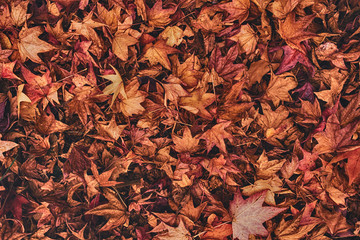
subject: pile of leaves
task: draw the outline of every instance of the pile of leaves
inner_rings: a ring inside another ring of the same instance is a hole
[[[0,239],[165,239],[169,240],[204,239],[354,239],[360,236],[360,196],[358,184],[360,179],[360,90],[359,71],[360,43],[360,4],[358,0],[60,0],[5,0],[0,2],[0,156]]]

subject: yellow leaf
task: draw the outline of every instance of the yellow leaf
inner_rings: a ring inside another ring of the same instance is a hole
[[[111,81],[112,83],[106,87],[103,91],[104,94],[108,95],[113,94],[112,101],[111,100],[110,109],[113,104],[115,100],[119,94],[125,99],[127,99],[127,97],[124,86],[124,83],[118,70],[111,65],[110,65],[113,69],[115,73],[115,75],[102,75],[101,77]]]

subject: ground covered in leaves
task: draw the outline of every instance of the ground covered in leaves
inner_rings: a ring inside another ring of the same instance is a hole
[[[157,239],[161,240],[212,239],[313,239],[358,239],[360,228],[360,196],[358,187],[360,171],[360,83],[359,79],[360,33],[360,3],[355,0],[127,0],[5,0],[0,3],[0,215],[0,239]]]

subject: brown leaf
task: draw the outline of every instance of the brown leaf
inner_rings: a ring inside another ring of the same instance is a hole
[[[224,129],[231,125],[231,121],[227,121],[225,122],[219,123],[214,126],[210,129],[203,133],[200,139],[202,139],[206,140],[207,150],[207,152],[211,152],[209,151],[215,146],[217,146],[221,152],[226,153],[227,153],[225,142],[224,140],[227,139],[231,142],[233,141],[233,136],[228,132]]]
[[[210,105],[214,102],[216,97],[214,94],[210,93],[205,93],[203,88],[197,88],[190,93],[190,96],[185,96],[180,98],[179,105],[183,108],[189,111],[194,114],[196,114],[207,119],[211,119],[212,115],[206,110],[206,107]]]
[[[281,100],[282,101],[291,101],[291,97],[288,92],[297,86],[297,83],[293,74],[289,73],[285,73],[280,75],[276,75],[272,73],[270,81],[268,87],[266,91],[266,96],[273,101],[273,102],[275,106],[279,106]]]
[[[103,216],[108,219],[105,225],[103,225],[99,231],[101,232],[104,231],[108,231],[122,225],[127,225],[129,220],[127,211],[126,207],[122,202],[118,200],[117,196],[114,191],[106,188],[104,190],[104,194],[107,199],[109,202],[105,204],[101,205],[98,206],[86,212],[85,214],[90,215],[88,214],[94,215]]]
[[[325,131],[317,133],[314,136],[318,143],[314,148],[313,151],[319,154],[329,153],[334,152],[341,152],[350,150],[358,148],[357,145],[358,143],[356,141],[352,140],[352,136],[356,129],[358,122],[353,123],[348,125],[343,128],[341,128],[339,121],[335,114],[333,114],[328,118]]]
[[[181,138],[174,135],[172,135],[172,139],[175,145],[174,146],[174,150],[180,153],[188,152],[191,153],[197,151],[198,147],[199,149],[198,143],[199,145],[199,139],[195,137],[195,138],[192,137],[190,129],[186,127],[183,132],[183,137]]]
[[[38,55],[40,53],[42,53],[50,51],[55,49],[55,47],[48,43],[38,38],[39,35],[43,33],[40,26],[38,26],[31,28],[27,28],[26,26],[21,29],[21,30],[19,34],[19,44],[18,44],[20,56],[22,61],[23,61],[24,63],[27,58],[36,63],[42,63],[42,61]]]
[[[123,61],[127,61],[128,57],[128,47],[136,44],[138,41],[137,39],[121,31],[117,31],[115,34],[114,39],[113,37],[112,49],[115,55]]]
[[[312,15],[305,16],[295,22],[295,13],[289,13],[285,19],[286,20],[279,20],[279,29],[278,31],[281,36],[291,48],[293,48],[305,54],[306,54],[302,46],[300,45],[302,41],[309,39],[310,39],[317,36],[316,34],[310,32],[306,32],[305,30],[313,20],[316,17]]]
[[[156,27],[162,27],[169,24],[171,21],[172,20],[168,17],[171,15],[175,13],[177,8],[175,7],[173,7],[165,9],[162,8],[162,0],[157,0],[153,7],[149,10],[147,14],[149,25]]]
[[[170,54],[178,53],[179,51],[178,50],[167,45],[166,44],[163,40],[159,40],[154,44],[150,44],[146,45],[144,50],[145,54],[143,57],[144,60],[148,60],[150,63],[150,65],[154,65],[158,63],[159,63],[164,67],[170,71],[171,67],[170,62],[167,55]]]

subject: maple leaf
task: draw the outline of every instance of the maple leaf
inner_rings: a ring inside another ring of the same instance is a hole
[[[281,169],[284,164],[286,160],[285,159],[279,160],[275,160],[269,161],[269,160],[264,150],[263,152],[258,159],[256,163],[257,176],[260,178],[267,179],[272,177]]]
[[[225,10],[230,14],[226,19],[225,21],[230,22],[237,20],[239,21],[239,25],[240,24],[246,20],[249,14],[250,5],[250,1],[248,0],[233,0],[232,2],[221,4],[219,7]]]
[[[129,220],[127,210],[125,205],[120,201],[118,199],[114,191],[107,188],[105,188],[104,191],[104,195],[107,199],[109,202],[105,204],[96,207],[90,210],[85,213],[87,215],[94,215],[103,216],[107,218],[108,219],[107,223],[103,226],[101,227],[100,232],[104,231],[108,231],[117,227],[121,225],[127,225]]]
[[[150,25],[156,27],[162,27],[168,25],[172,20],[168,17],[171,15],[175,13],[177,8],[176,7],[172,7],[167,9],[163,9],[162,6],[162,0],[157,0],[151,9],[147,12],[147,16],[149,24]]]
[[[239,43],[240,48],[241,52],[246,52],[244,53],[249,54],[255,51],[256,45],[257,45],[258,37],[255,32],[248,23],[247,25],[241,25],[239,33],[229,38],[229,39]]]
[[[127,97],[124,86],[124,83],[122,79],[120,74],[116,68],[111,65],[110,65],[114,71],[115,73],[115,75],[104,75],[100,76],[108,80],[112,81],[112,83],[106,87],[103,91],[104,94],[108,95],[113,94],[111,103],[109,107],[110,109],[113,104],[115,100],[118,96],[120,94],[125,99],[127,99]]]
[[[292,12],[299,3],[301,1],[297,0],[275,0],[274,2],[270,3],[269,7],[270,11],[274,14],[275,17],[281,19],[285,18],[288,14]]]
[[[177,59],[174,65],[175,70],[176,74],[175,75],[179,78],[180,78],[182,82],[187,86],[185,87],[191,88],[196,87],[199,81],[203,75],[203,72],[201,71],[202,67],[199,58],[195,55],[193,54],[187,58],[184,62],[180,64]]]
[[[54,102],[59,103],[57,91],[64,83],[60,83],[52,82],[52,78],[50,76],[50,71],[48,70],[41,76],[33,74],[30,70],[22,66],[21,68],[22,74],[28,84],[25,85],[25,92],[30,99],[33,104],[40,100],[44,98],[43,107],[47,107],[46,106],[49,100],[54,105]]]
[[[217,13],[218,7],[214,6],[212,7],[206,7],[202,8],[196,20],[192,20],[192,25],[196,28],[204,31],[205,32],[213,33],[217,33],[221,31],[223,28],[223,20],[222,22],[223,14],[221,13]]]
[[[140,84],[136,79],[129,84],[125,87],[125,90],[127,98],[126,99],[121,95],[119,95],[121,100],[116,102],[113,108],[117,111],[121,111],[126,117],[131,116],[135,114],[139,114],[143,112],[145,109],[141,104],[145,99],[147,95],[145,92],[138,90]]]
[[[105,133],[105,137],[107,135],[113,139],[116,140],[118,140],[122,133],[124,129],[127,125],[117,125],[114,114],[113,116],[107,125],[103,123],[99,122],[99,130]]]
[[[176,45],[177,46],[182,42],[184,34],[183,30],[177,26],[168,26],[162,33],[161,31],[160,37],[167,41],[165,43],[171,47],[172,47]]]
[[[295,21],[295,13],[289,13],[285,19],[286,20],[279,20],[279,29],[278,31],[281,36],[291,48],[295,49],[305,54],[306,54],[301,45],[302,40],[303,41],[317,36],[316,34],[309,32],[305,32],[304,29],[312,22],[315,17],[314,15],[310,15],[303,17],[297,21]]]
[[[43,33],[40,26],[38,26],[31,28],[27,28],[26,26],[21,29],[21,30],[19,34],[19,42],[18,46],[21,59],[24,63],[27,58],[36,63],[42,63],[42,61],[38,55],[40,53],[42,53],[50,51],[55,49],[55,47],[48,43],[38,38],[39,35]]]
[[[110,170],[106,171],[99,175],[96,164],[92,161],[91,162],[91,170],[95,178],[99,185],[99,186],[103,187],[107,187],[114,186],[122,182],[113,181],[109,181],[110,178],[112,174],[115,169],[116,168],[114,168]]]
[[[352,150],[341,154],[332,159],[331,162],[337,162],[346,159],[348,159],[346,164],[345,169],[349,179],[349,185],[353,185],[351,184],[356,180],[357,180],[360,175],[360,148],[356,148],[355,150]]]
[[[328,103],[329,106],[333,106],[336,103],[339,96],[342,90],[348,75],[346,71],[339,70],[338,68],[334,68],[330,70],[325,69],[323,70],[318,72],[315,76],[316,79],[321,79],[326,85],[330,85],[330,89],[328,90],[324,90],[317,92],[315,92],[315,95],[320,99]]]
[[[233,137],[230,133],[225,130],[225,128],[230,126],[232,122],[230,121],[226,121],[218,124],[217,124],[210,129],[203,133],[200,139],[205,139],[206,141],[207,148],[207,152],[211,152],[210,151],[215,145],[219,148],[221,152],[226,153],[227,153],[226,146],[224,140],[224,139],[228,139],[231,143],[233,141]]]
[[[276,76],[276,75],[272,73],[270,81],[268,87],[266,91],[266,96],[272,100],[275,106],[279,106],[280,101],[291,101],[291,97],[288,92],[297,86],[297,83],[293,74],[289,73],[285,73],[281,75]]]
[[[159,63],[164,67],[170,71],[171,67],[170,62],[167,55],[170,54],[178,53],[180,51],[176,49],[169,46],[163,40],[159,40],[154,44],[149,44],[145,46],[144,50],[145,54],[143,57],[144,60],[148,60],[150,63],[150,65],[154,65],[158,63]]]
[[[74,31],[75,31],[75,33],[83,36],[94,43],[97,47],[97,54],[101,50],[102,46],[101,40],[94,29],[95,28],[104,26],[104,24],[92,20],[93,12],[90,12],[83,20],[82,22],[79,22],[72,20],[71,25],[69,30]]]
[[[348,125],[343,128],[341,128],[339,121],[335,114],[333,114],[328,118],[325,131],[316,133],[314,136],[318,143],[314,148],[313,151],[319,154],[329,153],[339,151],[344,151],[353,149],[357,148],[358,141],[352,140],[352,136],[356,129],[358,122],[354,122]]]
[[[242,194],[246,196],[250,196],[256,193],[261,192],[265,190],[267,190],[266,195],[264,200],[267,204],[275,206],[276,205],[275,198],[275,193],[280,193],[280,192],[285,189],[283,187],[282,189],[283,183],[280,178],[276,175],[272,176],[274,177],[264,180],[265,179],[260,179],[254,182],[254,184],[246,186],[242,188]]]
[[[177,78],[172,75],[170,75],[166,80],[166,82],[169,84],[164,84],[162,85],[164,89],[165,93],[164,100],[164,105],[167,106],[167,100],[168,100],[175,104],[175,106],[178,106],[178,101],[180,96],[181,97],[188,96],[189,94],[181,85],[182,81],[178,78]]]
[[[238,45],[235,45],[228,50],[226,55],[222,56],[220,48],[217,46],[213,51],[210,57],[209,64],[209,69],[213,69],[214,68],[217,73],[224,79],[228,81],[230,81],[236,76],[244,71],[245,71],[245,65],[243,64],[235,64],[233,63],[236,59],[238,55],[239,51],[238,50]]]
[[[262,223],[272,218],[287,209],[286,208],[266,207],[262,206],[265,198],[266,192],[262,192],[252,195],[245,200],[242,197],[240,192],[235,194],[233,201],[230,202],[230,212],[233,217],[232,223],[233,231],[233,239],[238,238],[239,240],[248,239],[250,234],[263,236],[264,237],[268,236],[268,231],[263,227]]]
[[[124,33],[120,30],[118,31],[117,31],[113,39],[112,48],[114,54],[123,61],[127,61],[128,57],[128,47],[137,43],[138,41],[137,39],[125,33]]]
[[[310,71],[310,75],[313,76],[315,72],[315,68],[307,56],[302,52],[292,48],[287,45],[281,47],[282,50],[283,48],[283,58],[280,64],[280,65],[276,71],[276,74],[281,74],[285,72],[294,68],[297,63],[301,63],[303,65]],[[270,51],[273,51],[277,48],[274,49]]]
[[[227,181],[228,173],[238,173],[239,171],[236,167],[231,161],[226,158],[222,154],[218,157],[210,159],[212,160],[205,159],[199,163],[209,172],[210,175],[220,176],[222,180],[226,182]]]
[[[205,118],[210,119],[212,118],[211,114],[206,110],[206,107],[210,105],[214,102],[216,98],[215,94],[209,93],[205,93],[205,90],[202,88],[197,88],[190,93],[190,96],[185,96],[180,98],[179,105],[183,108],[193,113]]]
[[[174,150],[180,153],[186,152],[193,153],[191,152],[196,152],[198,148],[199,139],[195,137],[195,138],[192,137],[191,132],[189,128],[185,127],[183,131],[183,137],[181,138],[174,135],[172,135],[172,139],[175,145],[174,146]]]
[[[180,222],[178,226],[176,227],[172,227],[163,223],[164,222],[161,223],[152,230],[151,232],[163,232],[158,234],[157,235],[156,237],[160,240],[190,240],[192,239],[191,235],[184,225],[183,221],[180,220]]]

